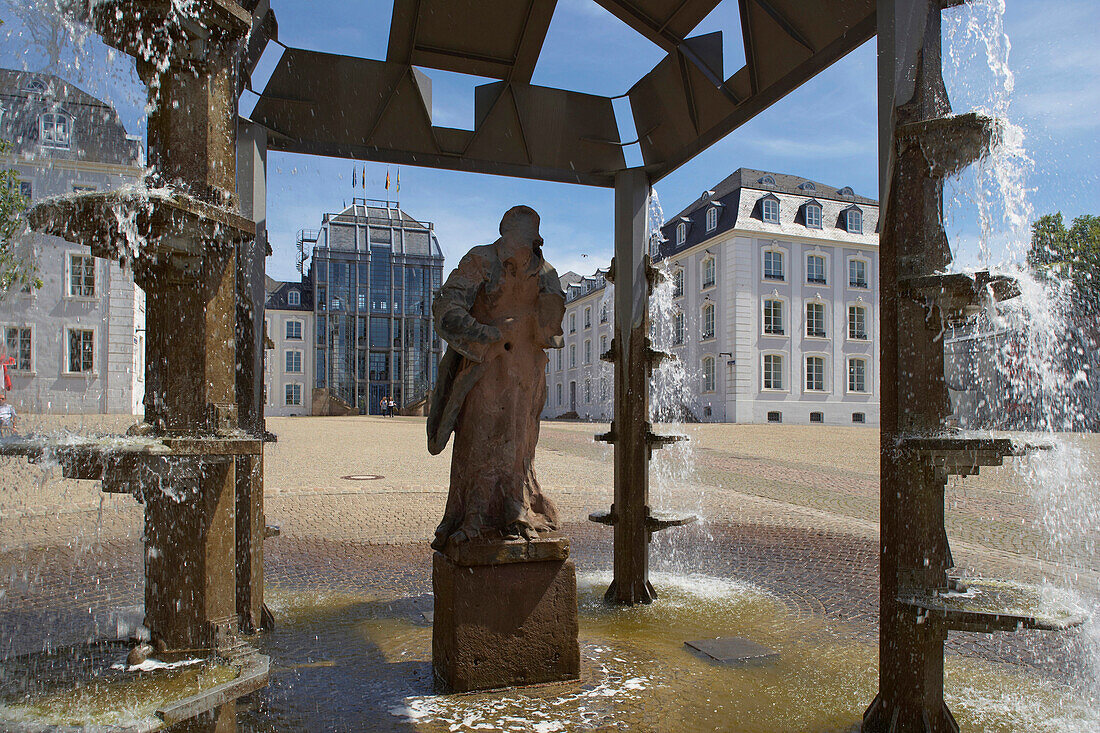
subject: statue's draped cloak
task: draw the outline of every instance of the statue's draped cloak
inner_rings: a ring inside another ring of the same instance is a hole
[[[452,459],[451,483],[445,516],[437,530],[434,545],[440,550],[450,536],[464,540],[489,532],[528,534],[557,528],[557,509],[541,493],[532,466],[539,425],[538,417],[545,399],[546,348],[563,348],[561,323],[564,312],[564,295],[556,272],[542,257],[537,245],[508,242],[509,233],[495,243],[471,249],[451,274],[432,303],[435,330],[448,344],[432,395],[427,427],[429,453],[441,453],[453,432],[456,436]],[[532,247],[529,262],[518,268],[515,260],[502,260],[500,252],[514,251],[516,246]]]

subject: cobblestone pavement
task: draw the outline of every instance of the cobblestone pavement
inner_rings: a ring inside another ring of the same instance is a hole
[[[871,638],[876,634],[878,531],[878,432],[868,428],[713,425],[688,426],[691,449],[659,453],[654,473],[654,504],[701,514],[704,522],[654,538],[655,565],[747,580],[771,590],[795,611],[836,622],[843,632]],[[265,449],[265,497],[268,522],[281,526],[281,535],[266,546],[266,576],[270,586],[296,589],[323,587],[362,591],[401,588],[412,596],[430,592],[427,544],[444,505],[451,453],[427,455],[423,418],[270,418],[267,425],[280,439]],[[111,633],[140,619],[142,509],[130,497],[101,494],[96,482],[60,480],[21,460],[0,459],[0,654],[40,649],[44,645]],[[1028,580],[1076,575],[1081,586],[1100,596],[1096,544],[1068,554],[1055,551],[1042,532],[1039,510],[1029,497],[1026,482],[1007,465],[948,486],[948,529],[957,564],[969,572]],[[591,440],[605,425],[545,422],[536,463],[541,484],[558,503],[581,570],[610,567],[611,530],[585,522],[588,512],[611,505],[612,468],[610,448]],[[1053,658],[1070,665],[1081,640],[1076,634],[975,635],[953,633],[949,647],[962,653],[1039,665]],[[131,420],[123,417],[59,419],[35,416],[22,421],[26,431],[119,431]],[[1071,437],[1088,454],[1100,448],[1098,436]],[[691,465],[690,479],[665,479],[675,467]]]

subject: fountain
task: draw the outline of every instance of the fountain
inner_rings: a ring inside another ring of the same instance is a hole
[[[881,235],[882,355],[880,646],[879,692],[865,714],[862,729],[869,733],[915,731],[947,733],[960,729],[944,700],[944,643],[950,631],[1012,631],[1024,628],[1058,630],[1081,624],[1085,617],[1069,608],[1044,608],[1039,589],[999,582],[965,580],[948,575],[953,563],[945,527],[944,489],[950,475],[976,475],[982,466],[1000,466],[1006,457],[1022,456],[1049,446],[1002,437],[964,433],[947,427],[952,412],[944,372],[943,331],[999,301],[1020,294],[1012,279],[987,273],[944,274],[952,258],[943,225],[943,181],[987,153],[1000,128],[995,120],[974,113],[952,116],[941,70],[941,15],[943,4],[939,0],[914,3],[880,3],[878,23],[883,82],[880,101],[881,179],[885,212]]]
[[[256,236],[254,223],[235,212],[238,67],[254,16],[233,0],[206,0],[184,3],[155,0],[92,0],[81,14],[110,45],[136,58],[139,75],[149,88],[149,154],[152,170],[147,189],[78,194],[41,201],[27,213],[32,228],[90,247],[92,255],[129,264],[147,297],[148,339],[145,420],[124,438],[59,442],[31,437],[4,441],[0,453],[58,460],[66,478],[101,480],[103,491],[131,493],[145,505],[145,638],[139,639],[127,657],[127,667],[172,667],[196,659],[217,672],[189,686],[136,728],[193,719],[212,730],[233,723],[236,699],[267,684],[268,661],[241,637],[263,625],[262,544],[264,540],[262,442],[257,434],[253,395],[237,389],[237,364],[252,367],[249,343],[238,346],[237,309],[252,296],[238,290],[238,280],[250,264],[237,256]],[[102,649],[95,647],[90,668],[103,661]]]

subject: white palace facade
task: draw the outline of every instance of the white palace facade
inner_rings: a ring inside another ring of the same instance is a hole
[[[668,274],[673,291],[654,341],[678,355],[687,375],[682,403],[690,418],[705,421],[878,426],[879,418],[878,343],[878,208],[876,200],[856,195],[851,188],[832,186],[789,175],[740,168],[663,225],[664,239],[653,251],[657,266]],[[611,367],[598,359],[610,343],[613,321],[611,290],[599,272],[587,278],[569,272],[561,278],[568,297],[564,324],[565,349],[550,353],[544,419],[565,416],[604,421],[611,419]]]

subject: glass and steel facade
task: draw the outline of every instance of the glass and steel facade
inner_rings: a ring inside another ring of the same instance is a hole
[[[325,214],[314,249],[309,273],[314,284],[315,388],[323,388],[361,413],[378,414],[383,397],[391,398],[400,406],[420,400],[435,384],[442,345],[431,324],[431,303],[442,282],[443,258],[432,224],[413,219],[392,202],[357,199],[340,214]]]

